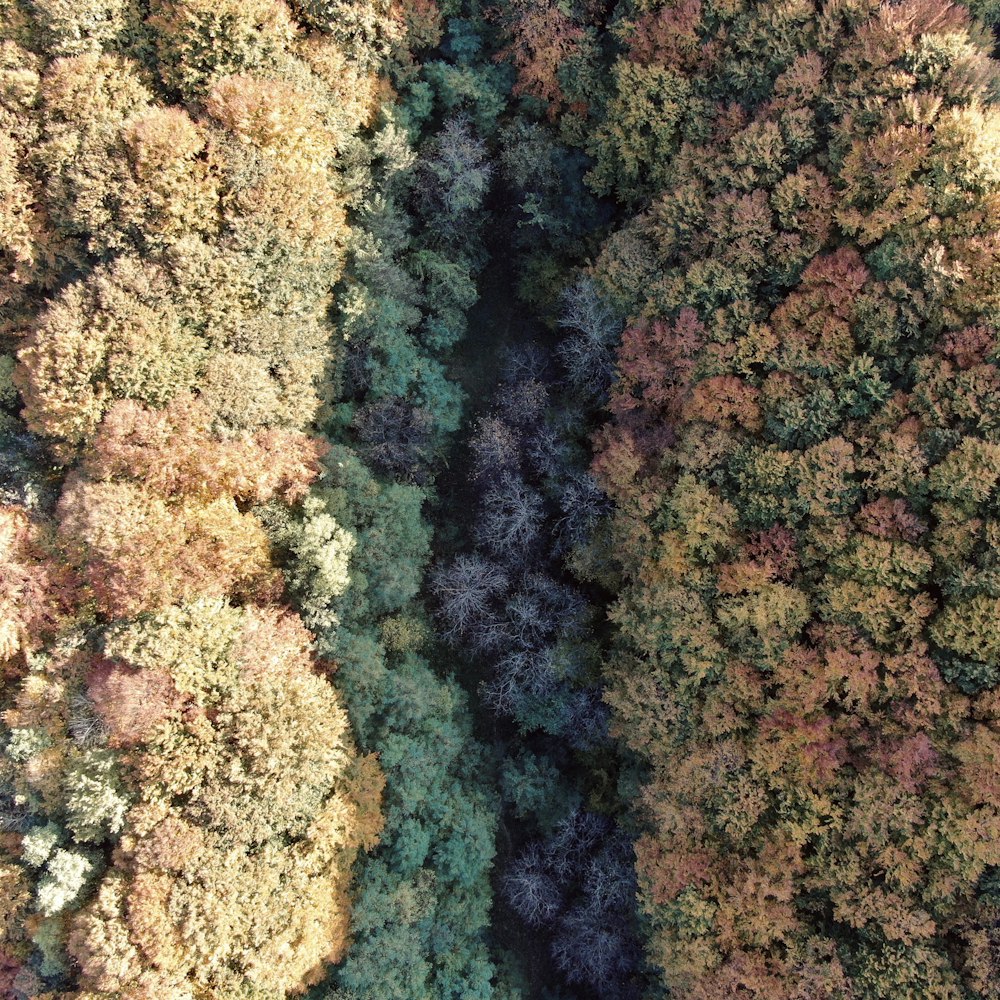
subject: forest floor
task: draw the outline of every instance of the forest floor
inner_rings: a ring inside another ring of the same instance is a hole
[[[468,331],[452,355],[448,376],[461,386],[467,398],[462,430],[454,437],[436,481],[437,500],[429,515],[435,527],[434,551],[443,564],[475,547],[475,523],[479,499],[472,480],[470,439],[474,435],[479,418],[487,416],[496,405],[495,396],[509,351],[530,345],[554,346],[557,336],[536,317],[517,295],[519,254],[515,247],[516,226],[510,214],[501,211],[493,218],[490,232],[484,238],[490,258],[478,279],[479,300],[468,312]],[[504,811],[498,824],[494,873],[494,912],[493,929],[496,957],[505,952],[518,956],[524,1000],[537,1000],[554,979],[545,938],[531,932],[514,914],[501,897],[501,877],[510,856],[520,848],[523,838],[518,835],[517,820]],[[450,650],[455,673],[470,696],[477,737],[493,750],[498,770],[508,743],[519,738],[513,724],[482,707],[476,689],[489,674],[489,663],[466,656],[462,650]]]
[[[435,551],[447,559],[472,548],[475,510],[478,498],[471,479],[469,442],[480,418],[488,415],[495,405],[495,396],[508,352],[533,344],[552,347],[556,339],[553,333],[533,315],[517,295],[519,252],[515,247],[516,224],[510,211],[491,213],[488,232],[484,237],[489,258],[478,279],[479,298],[467,314],[468,330],[452,352],[448,370],[449,378],[460,385],[466,396],[462,430],[454,436],[436,481],[437,501],[430,515],[436,528]]]

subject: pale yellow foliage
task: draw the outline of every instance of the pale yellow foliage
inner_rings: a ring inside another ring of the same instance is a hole
[[[335,518],[327,512],[323,501],[317,497],[308,497],[304,505],[304,517],[300,528],[293,537],[290,546],[295,556],[287,577],[291,589],[302,596],[302,612],[313,629],[331,629],[339,623],[332,607],[350,585],[349,565],[357,541],[356,537],[338,524]]]
[[[231,688],[237,682],[238,670],[229,655],[243,625],[243,614],[222,598],[204,600],[164,609],[156,614],[139,620],[114,626],[105,639],[105,654],[112,659],[122,660],[142,669],[167,674],[180,692],[191,696],[197,705],[215,704],[221,692]]]
[[[288,168],[321,169],[328,166],[335,153],[336,146],[333,134],[323,126],[319,115],[306,94],[281,81],[245,75],[225,77],[217,83],[206,100],[206,111],[242,143],[251,145],[269,157],[279,159]]]
[[[88,280],[70,284],[39,318],[19,356],[22,366],[17,377],[25,399],[25,418],[36,433],[62,439],[75,446],[90,439],[114,399],[129,398],[160,407],[177,393],[190,391],[197,385],[204,352],[203,343],[182,320],[174,304],[171,283],[161,267],[126,256],[108,267],[97,269]]]
[[[394,44],[403,39],[405,28],[398,14],[398,5],[391,0],[291,0],[298,17],[309,26],[329,35],[355,61],[366,68],[373,66],[390,53]]]
[[[0,245],[3,249],[4,264],[3,283],[0,287],[0,306],[10,294],[4,287],[8,284],[21,284],[31,279],[35,264],[40,226],[36,210],[37,192],[21,168],[20,152],[11,133],[0,133]]]
[[[96,900],[75,919],[69,947],[83,969],[82,985],[131,997],[146,996],[156,985],[172,996],[225,997],[242,982],[277,995],[313,980],[324,963],[339,958],[345,948],[349,905],[346,890],[354,852],[372,833],[360,819],[347,717],[331,685],[310,669],[310,637],[296,617],[275,610],[235,609],[221,602],[201,602],[119,628],[107,641],[105,654],[139,668],[169,673],[179,689],[195,693],[187,709],[162,720],[131,755],[142,798],[129,812],[119,846],[119,869],[106,876]],[[366,773],[366,787],[378,775]]]
[[[37,106],[40,84],[40,59],[10,41],[2,41],[0,45],[0,309],[4,315],[3,328],[16,325],[21,314],[37,307],[35,284],[48,288],[54,281],[64,256],[72,256],[71,251],[52,232],[42,197],[42,183],[31,159],[40,139],[40,124]]]
[[[1000,183],[1000,110],[992,107],[973,106],[952,109],[941,115],[934,126],[933,152],[939,174],[938,184],[957,183],[965,190],[983,193],[995,190]]]
[[[134,5],[127,0],[32,0],[31,6],[39,26],[47,37],[49,51],[56,56],[71,56],[99,52],[113,45],[118,35],[124,31],[128,22],[136,17]]]
[[[126,209],[142,228],[147,241],[168,243],[182,236],[194,233],[207,237],[217,232],[220,223],[219,184],[217,168],[206,151],[207,136],[205,130],[179,108],[154,108],[131,121],[125,130],[124,136],[134,174],[134,184],[129,193],[132,204]]]
[[[155,610],[177,602],[231,594],[276,598],[277,573],[271,566],[269,540],[254,514],[240,511],[231,497],[167,499],[142,486],[126,482],[94,482],[77,479],[64,492],[59,504],[60,534],[68,559],[78,568],[92,590],[99,609],[110,617],[126,617]]]
[[[0,580],[8,584],[0,589],[0,662],[12,657],[21,647],[23,628],[23,610],[20,604],[20,594],[11,581],[7,581],[8,566],[16,561],[20,538],[24,528],[25,516],[21,511],[10,507],[0,507]]]
[[[353,61],[348,58],[340,46],[327,36],[319,35],[309,35],[297,42],[296,53],[330,90],[330,98],[325,109],[327,116],[336,116],[336,126],[347,133],[353,133],[371,124],[377,111],[381,88],[378,76],[373,72],[365,72]]]
[[[285,4],[272,0],[154,0],[150,22],[157,30],[155,41],[159,55],[158,69],[166,85],[179,90],[186,99],[203,96],[219,78],[236,73],[258,70],[274,72],[296,34],[296,27]]]
[[[42,79],[43,138],[35,155],[46,176],[45,197],[53,222],[65,231],[81,238],[92,252],[126,248],[132,240],[127,228],[133,220],[123,215],[122,196],[133,185],[122,137],[124,121],[150,107],[152,95],[142,82],[137,67],[130,61],[113,56],[92,53],[54,61]]]

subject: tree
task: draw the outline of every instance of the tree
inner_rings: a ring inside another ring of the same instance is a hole
[[[461,556],[450,566],[439,569],[434,575],[433,586],[442,608],[442,613],[447,633],[462,635],[482,627],[490,620],[492,600],[506,591],[508,586],[507,576],[502,569],[477,556]]]
[[[123,34],[136,28],[136,13],[122,0],[93,0],[80,4],[68,3],[64,0],[43,0],[31,10],[45,50],[55,56],[73,56],[116,48]]]
[[[669,165],[680,144],[680,126],[693,98],[688,80],[668,65],[641,66],[628,60],[619,60],[612,68],[612,97],[607,106],[602,124],[592,135],[588,150],[596,161],[589,178],[594,188],[600,194],[615,193],[625,204],[634,204],[663,189],[669,177]]]
[[[138,480],[165,497],[230,495],[241,503],[262,504],[277,497],[290,505],[302,499],[321,471],[320,459],[328,446],[298,431],[275,429],[223,438],[213,432],[211,410],[201,400],[181,394],[162,410],[150,410],[129,399],[113,404],[82,463],[87,477],[98,482]]]
[[[197,0],[156,0],[149,23],[154,27],[158,71],[167,88],[178,91],[185,101],[204,97],[218,79],[240,73],[274,71],[295,37],[296,27],[286,6],[269,0],[257,0],[251,4],[236,3],[231,0],[220,5]]]
[[[95,900],[75,918],[69,944],[90,987],[104,991],[159,987],[229,990],[244,978],[259,989],[288,990],[315,976],[324,962],[336,959],[345,947],[347,914],[346,881],[356,849],[373,845],[381,825],[377,805],[381,783],[370,764],[355,759],[344,714],[330,685],[312,670],[308,634],[296,618],[273,610],[236,611],[221,603],[206,602],[158,615],[114,632],[105,646],[111,665],[93,678],[88,689],[118,742],[131,747],[131,772],[138,781],[138,800],[126,814],[120,860],[102,882]],[[124,687],[148,676],[145,691],[160,690],[159,705],[119,700]],[[185,913],[183,933],[173,913]],[[156,789],[170,793],[166,802]]]
[[[363,66],[384,59],[389,53],[393,44],[401,39],[403,26],[400,22],[400,8],[386,0],[295,0],[292,7],[307,26],[332,35],[339,45]]]
[[[484,511],[477,527],[477,538],[481,545],[494,556],[511,563],[530,558],[534,546],[537,541],[543,515],[542,498],[516,476],[501,476],[485,493],[483,499]]]
[[[562,907],[561,895],[556,883],[546,871],[547,866],[539,848],[537,844],[509,866],[504,882],[505,894],[510,904],[522,919],[532,927],[552,922]]]
[[[52,549],[51,525],[34,522],[22,508],[4,505],[0,510],[0,578],[3,596],[0,600],[0,662],[5,664],[20,652],[33,652],[47,637],[57,632],[71,620],[75,610],[77,582],[68,568],[61,566]]]
[[[222,441],[211,432],[210,410],[195,399],[182,395],[162,411],[150,411],[128,400],[115,404],[98,432],[80,471],[68,479],[57,509],[60,538],[67,556],[89,584],[101,610],[109,616],[126,616],[178,601],[230,593],[275,595],[278,582],[270,563],[269,543],[259,520],[237,504],[263,503],[279,495],[288,503],[299,499],[319,472],[319,444],[296,432],[272,431]]]
[[[40,99],[40,133],[37,155],[42,186],[42,205],[56,233],[75,245],[77,259],[81,251],[98,257],[130,247],[135,234],[131,227],[137,191],[130,175],[124,132],[127,119],[148,109],[154,97],[142,82],[135,63],[127,58],[92,50],[84,54],[56,61],[42,79]]]
[[[560,343],[559,354],[572,387],[589,397],[604,398],[614,375],[614,358],[613,349],[620,336],[620,325],[612,310],[601,299],[592,279],[585,276],[567,288],[564,297],[564,310],[559,322],[561,327],[571,331]]]
[[[544,102],[550,119],[557,116],[565,100],[559,77],[559,69],[568,58],[577,52],[584,37],[584,31],[569,18],[554,0],[538,3],[529,3],[519,0],[506,6],[506,27],[510,42],[493,57],[498,61],[510,60],[518,72],[513,91],[514,96],[529,96]]]
[[[489,189],[493,171],[487,158],[485,146],[476,135],[468,118],[463,116],[449,118],[427,150],[418,168],[420,183],[417,194],[419,208],[426,217],[434,219],[434,228],[443,241],[452,242],[458,239],[471,216],[481,205]]]
[[[93,436],[111,401],[128,397],[160,407],[175,394],[192,390],[197,383],[204,352],[200,343],[183,325],[169,295],[167,279],[162,269],[122,257],[106,272],[98,272],[91,281],[74,283],[42,314],[19,355],[18,385],[25,398],[25,417],[31,431],[78,446]]]
[[[2,572],[16,606],[3,608],[4,705],[3,808],[17,807],[14,825],[0,844],[13,872],[31,870],[10,894],[18,928],[5,935],[4,987],[40,996],[68,988],[127,996],[274,996],[303,989],[348,947],[349,875],[357,850],[374,846],[381,826],[382,774],[373,758],[357,756],[337,695],[312,655],[312,637],[283,603],[282,579],[262,517],[298,506],[321,471],[322,444],[303,432],[331,387],[328,308],[347,238],[343,171],[337,159],[372,115],[379,83],[327,39],[303,40],[288,8],[277,2],[242,7],[162,0],[151,9],[45,0],[4,10],[4,50],[3,133],[10,140],[0,168],[9,274],[3,288],[4,330],[21,338],[15,378],[29,427],[49,444],[48,480],[62,480],[58,503],[48,504],[48,491],[8,484],[24,470],[4,459],[4,498],[24,499],[25,510],[5,510],[6,548]],[[343,592],[346,560],[331,554],[326,522],[316,517],[298,555],[328,589]],[[388,604],[413,585],[408,576],[373,587]],[[4,447],[28,436],[4,414]],[[5,409],[13,404],[5,359],[0,392]]]
[[[470,443],[473,452],[472,465],[473,471],[478,479],[489,482],[498,479],[509,479],[516,471],[519,465],[523,448],[523,439],[509,423],[498,417],[485,417],[478,420],[473,438]]]
[[[367,404],[360,409],[356,417],[356,425],[368,460],[377,468],[398,477],[420,482],[425,478],[424,469],[432,457],[433,429],[431,412],[398,399],[387,399]]]

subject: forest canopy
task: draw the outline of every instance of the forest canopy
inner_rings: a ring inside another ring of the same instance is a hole
[[[1000,998],[1000,493],[1000,77],[992,0],[495,0],[3,0],[0,16],[0,994],[13,1000],[572,1000],[863,1000]]]

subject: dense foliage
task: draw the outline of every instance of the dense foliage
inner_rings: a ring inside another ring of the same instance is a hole
[[[997,492],[1000,485],[1000,85],[990,0],[789,0],[0,0],[0,993],[13,999],[542,1000],[1000,998],[1000,675]]]
[[[358,847],[372,848],[379,833],[382,776],[374,758],[359,758],[340,699],[314,658],[310,633],[282,603],[282,584],[258,504],[299,505],[319,473],[323,447],[301,431],[318,412],[322,374],[330,365],[324,315],[346,242],[345,197],[336,158],[374,108],[364,71],[324,38],[302,46],[283,7],[167,3],[143,22],[135,9],[5,8],[3,115],[8,162],[5,231],[16,234],[2,311],[19,363],[5,374],[21,392],[27,428],[43,438],[60,467],[54,506],[24,487],[5,510],[4,577],[12,603],[4,622],[6,678],[4,991],[19,996],[74,986],[95,996],[282,996],[319,977],[348,947],[349,874]],[[212,44],[219,23],[233,36],[226,47]]]
[[[622,646],[608,666],[615,731],[648,768],[638,807],[644,830],[637,847],[640,890],[649,925],[649,952],[675,997],[994,997],[997,985],[997,899],[991,889],[1000,859],[996,787],[997,662],[992,643],[996,388],[998,130],[991,39],[961,7],[911,0],[898,4],[629,4],[620,9],[614,31],[623,42],[596,147],[595,185],[646,206],[608,241],[596,269],[607,294],[632,316],[620,346],[610,422],[599,434],[595,470],[618,507],[611,530],[625,579],[613,612]],[[617,124],[650,113],[645,94],[669,94],[674,115],[648,118],[638,145]]]

